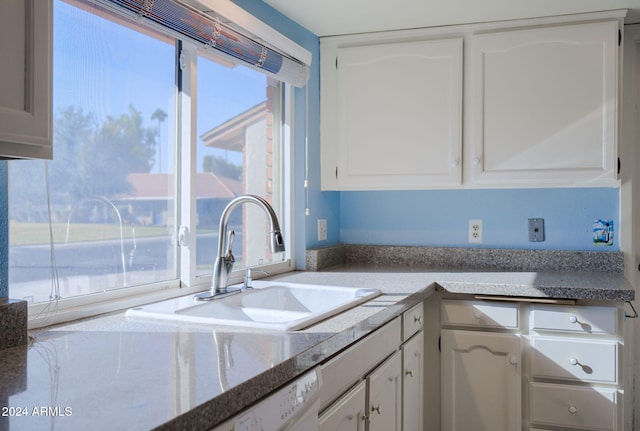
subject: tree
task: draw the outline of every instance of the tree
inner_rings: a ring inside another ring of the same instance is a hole
[[[127,174],[137,172],[143,173],[149,172],[153,163],[155,140],[155,130],[143,127],[143,118],[140,112],[130,105],[128,114],[123,114],[116,118],[108,116],[95,135],[94,139],[82,148],[80,156],[80,175],[84,189],[82,196],[110,196],[125,193],[129,190],[130,186],[127,180]]]
[[[214,173],[218,175],[241,181],[242,177],[242,166],[234,164],[222,157],[213,155],[204,156],[203,163],[203,171]]]
[[[127,112],[117,117],[108,116],[101,125],[97,125],[93,115],[84,113],[77,108],[69,107],[56,114],[54,122],[54,160],[47,162],[49,183],[45,179],[45,161],[16,161],[10,163],[10,187],[12,214],[18,215],[22,219],[33,219],[36,209],[41,213],[46,212],[46,192],[49,187],[53,204],[66,205],[91,196],[101,196],[110,197],[125,193],[131,189],[126,177],[131,173],[140,172],[149,172],[154,161],[156,136],[157,131],[153,128],[144,127],[142,113],[130,105]]]
[[[161,134],[161,125],[169,115],[158,107],[151,116],[151,120],[158,120],[157,132],[158,144],[157,143],[158,149],[158,172],[162,172],[162,157]]]

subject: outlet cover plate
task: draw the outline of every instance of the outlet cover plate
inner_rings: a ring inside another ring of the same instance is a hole
[[[483,235],[483,223],[482,219],[469,219],[468,242],[471,243],[482,243]]]
[[[540,218],[529,218],[528,221],[528,234],[530,242],[541,242],[545,240],[544,219]]]

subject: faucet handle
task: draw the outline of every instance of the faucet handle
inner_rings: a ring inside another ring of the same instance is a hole
[[[235,262],[235,258],[232,252],[232,246],[235,235],[235,231],[231,230],[228,235],[227,246],[227,250],[224,259],[226,273],[229,274],[232,270],[233,266]]]

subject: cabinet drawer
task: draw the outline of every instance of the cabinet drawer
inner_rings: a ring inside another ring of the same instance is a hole
[[[531,356],[532,377],[555,378],[593,382],[617,383],[618,362],[617,358],[618,344],[614,341],[593,341],[587,340],[565,339],[558,337],[531,337]]]
[[[413,335],[422,329],[424,320],[423,303],[420,303],[410,309],[403,314],[403,341],[408,340]]]
[[[566,331],[581,333],[608,334],[616,335],[617,331],[618,309],[614,307],[587,306],[573,307],[545,305],[533,305],[531,311],[530,317],[531,323],[531,328],[535,330]]]
[[[614,389],[582,387],[535,383],[531,383],[530,404],[531,420],[533,424],[561,426],[573,429],[588,430],[616,430],[617,416],[617,393]]]
[[[503,303],[483,301],[443,300],[441,308],[441,321],[443,325],[450,325],[474,327],[489,328],[518,328],[519,324],[518,316],[519,314],[519,305],[514,303]]]

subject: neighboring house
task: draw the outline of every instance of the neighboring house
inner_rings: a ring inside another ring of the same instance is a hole
[[[273,168],[273,156],[272,134],[273,114],[268,100],[249,109],[214,128],[204,133],[201,138],[206,146],[228,150],[242,152],[243,158],[242,194],[253,194],[261,196],[273,204],[272,183],[279,180],[273,177],[282,170]],[[243,250],[264,250],[268,257],[267,237],[265,235],[265,219],[263,211],[242,211],[243,223]],[[259,262],[247,262],[248,266]]]
[[[166,173],[133,173],[128,175],[127,179],[132,189],[130,193],[112,200],[120,207],[127,205],[129,209],[129,213],[136,223],[144,225],[164,225],[173,224],[174,202],[169,196],[173,196],[175,184],[175,175]],[[223,208],[235,197],[242,193],[242,185],[239,181],[207,172],[197,174],[195,187],[197,208],[198,225],[217,226],[219,215]]]
[[[261,196],[273,204],[272,184],[279,169],[273,169],[272,128],[273,116],[267,100],[247,110],[206,132],[200,136],[205,146],[242,153],[243,167],[242,179],[240,181],[210,172],[197,173],[195,186],[198,227],[217,229],[222,210],[234,198],[243,194],[253,194]],[[119,207],[123,213],[123,218],[129,223],[164,226],[173,224],[174,204],[172,198],[175,185],[175,178],[173,174],[163,173],[132,173],[126,178],[131,185],[131,192],[113,199],[114,204]],[[243,207],[231,213],[230,223],[238,233],[242,233],[242,250],[263,250],[267,248],[266,223],[263,211],[244,211]],[[264,252],[257,255],[265,257]],[[266,257],[270,257],[267,249]],[[125,207],[129,211],[122,211]]]

